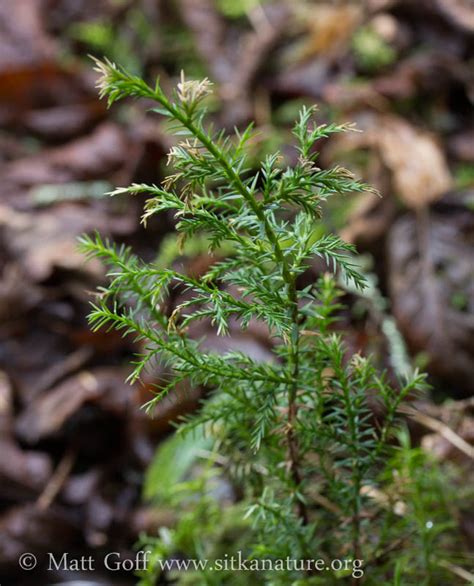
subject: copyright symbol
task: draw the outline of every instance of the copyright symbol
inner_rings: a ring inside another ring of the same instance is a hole
[[[37,563],[37,559],[36,558],[33,554],[29,553],[25,553],[20,556],[19,561],[19,565],[21,569],[26,570],[32,570],[36,567]]]

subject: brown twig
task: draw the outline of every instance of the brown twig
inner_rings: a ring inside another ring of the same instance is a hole
[[[446,560],[439,560],[438,565],[447,569],[456,575],[462,578],[471,584],[474,582],[474,574],[461,567],[451,563]]]
[[[403,405],[399,410],[407,415],[415,421],[427,428],[438,433],[454,446],[470,458],[474,460],[474,448],[446,424],[409,406]]]
[[[44,511],[50,506],[62,488],[70,473],[74,464],[76,457],[75,451],[67,450],[58,465],[45,488],[37,500],[36,507],[40,510]]]

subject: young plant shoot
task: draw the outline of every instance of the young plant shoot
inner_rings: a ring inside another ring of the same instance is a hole
[[[108,61],[96,61],[100,93],[110,104],[129,96],[155,103],[154,113],[169,120],[169,132],[178,138],[168,155],[172,173],[159,185],[136,184],[115,190],[114,194],[146,194],[144,221],[156,214],[173,212],[180,244],[197,237],[206,240],[210,256],[226,247],[199,279],[156,264],[144,262],[128,249],[103,240],[100,236],[82,238],[82,250],[109,266],[108,283],[93,306],[89,321],[94,329],[111,327],[135,338],[144,350],[134,365],[131,381],[139,379],[147,367],[157,362],[165,365],[170,378],[146,406],[150,413],[178,384],[207,389],[200,409],[177,425],[179,433],[203,432],[212,444],[226,478],[237,479],[252,535],[248,554],[255,559],[330,559],[375,560],[394,537],[387,529],[387,520],[396,516],[389,498],[377,498],[391,452],[399,404],[411,392],[423,387],[423,376],[416,373],[394,385],[362,354],[350,355],[334,326],[341,309],[337,277],[362,290],[365,280],[354,259],[355,249],[337,235],[318,231],[323,203],[332,195],[374,191],[343,168],[319,169],[315,145],[332,134],[353,130],[349,124],[315,124],[316,108],[303,108],[293,129],[298,157],[296,165],[286,167],[279,152],[267,157],[255,171],[249,163],[253,126],[229,135],[213,128],[206,117],[205,100],[212,86],[208,80],[188,81],[183,76],[172,96],[165,95],[158,80],[153,86]],[[201,340],[192,338],[193,323],[203,319],[221,336],[229,336],[230,324],[238,323],[242,331],[255,322],[263,322],[272,345],[273,360],[260,361],[242,352],[219,353],[206,349]],[[292,569],[285,572],[267,572],[266,584],[331,584],[346,575],[351,580],[350,569],[326,571],[322,577],[306,569]],[[317,281],[303,287],[298,284],[313,258],[319,256],[327,271]],[[183,301],[169,313],[164,304],[171,287],[187,291]]]

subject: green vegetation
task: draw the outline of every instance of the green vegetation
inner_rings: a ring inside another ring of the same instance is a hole
[[[216,260],[200,279],[170,269],[174,248],[170,244],[158,263],[144,263],[130,250],[104,241],[100,236],[82,238],[82,249],[90,256],[102,259],[109,267],[109,284],[101,291],[89,317],[92,328],[114,328],[135,338],[144,350],[136,359],[130,381],[135,381],[156,361],[168,367],[169,380],[146,406],[149,412],[179,385],[202,386],[207,392],[200,409],[178,424],[178,432],[159,451],[146,481],[145,496],[160,505],[173,508],[178,516],[176,525],[142,541],[152,552],[152,562],[142,578],[142,584],[153,585],[162,561],[176,555],[186,558],[217,560],[241,551],[248,560],[346,560],[350,563],[322,572],[297,567],[253,573],[203,570],[179,573],[179,584],[336,584],[363,579],[370,584],[441,584],[447,570],[440,567],[443,534],[448,530],[444,508],[431,512],[442,501],[442,479],[420,451],[412,449],[396,423],[400,402],[424,387],[424,375],[410,371],[394,384],[365,357],[348,353],[341,334],[334,329],[341,309],[341,294],[334,276],[339,275],[356,290],[363,290],[367,281],[355,262],[353,247],[334,235],[319,231],[321,205],[333,195],[371,190],[341,167],[322,170],[317,165],[316,141],[352,128],[348,125],[314,123],[315,109],[303,107],[293,130],[299,157],[295,167],[286,167],[279,153],[267,156],[256,172],[248,163],[248,146],[253,127],[229,136],[208,124],[204,102],[210,90],[210,82],[181,80],[173,97],[165,96],[158,81],[152,86],[109,62],[97,62],[100,93],[110,104],[127,97],[144,98],[158,103],[155,112],[169,119],[169,129],[179,140],[168,156],[174,172],[160,186],[138,184],[115,190],[114,194],[146,194],[144,220],[157,213],[174,211],[180,246],[193,241],[216,255]],[[245,330],[254,320],[265,324],[273,346],[273,360],[261,363],[243,352],[211,353],[190,335],[191,325],[203,319],[222,336],[228,335],[231,320]],[[325,260],[328,272],[303,289],[297,282],[314,256]],[[187,294],[170,315],[163,309],[169,290],[179,285]]]

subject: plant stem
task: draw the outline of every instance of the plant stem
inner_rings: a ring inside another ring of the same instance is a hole
[[[185,115],[162,95],[154,94],[155,98],[198,139],[224,170],[229,180],[243,197],[257,217],[262,223],[267,237],[273,248],[276,259],[281,268],[283,278],[287,286],[287,292],[290,305],[291,322],[293,322],[288,363],[291,374],[291,382],[288,389],[288,423],[287,442],[291,477],[296,489],[300,489],[302,482],[302,476],[300,470],[300,458],[298,442],[295,433],[295,429],[298,413],[298,407],[296,403],[299,378],[299,320],[298,303],[295,277],[289,268],[288,263],[283,253],[278,239],[262,209],[239,175],[229,163],[224,155],[200,126],[196,125],[190,117]],[[308,512],[305,503],[298,497],[297,508],[298,514],[305,526],[308,522]]]
[[[352,511],[352,540],[353,554],[356,559],[359,559],[361,554],[360,539],[360,493],[362,478],[362,471],[360,463],[359,444],[359,433],[357,419],[357,407],[354,411],[354,405],[351,400],[351,390],[346,380],[343,385],[343,392],[348,422],[351,441],[352,461],[352,490],[353,494]]]
[[[288,295],[292,304],[291,314],[293,325],[290,344],[289,365],[291,372],[291,381],[288,392],[288,430],[287,437],[291,476],[295,486],[299,489],[302,483],[302,476],[300,470],[300,452],[297,438],[295,434],[295,428],[297,421],[298,414],[297,395],[299,379],[299,317],[297,300],[295,279],[293,278],[291,283],[288,288]],[[304,525],[308,525],[308,511],[305,503],[298,499],[297,505],[298,513]]]

